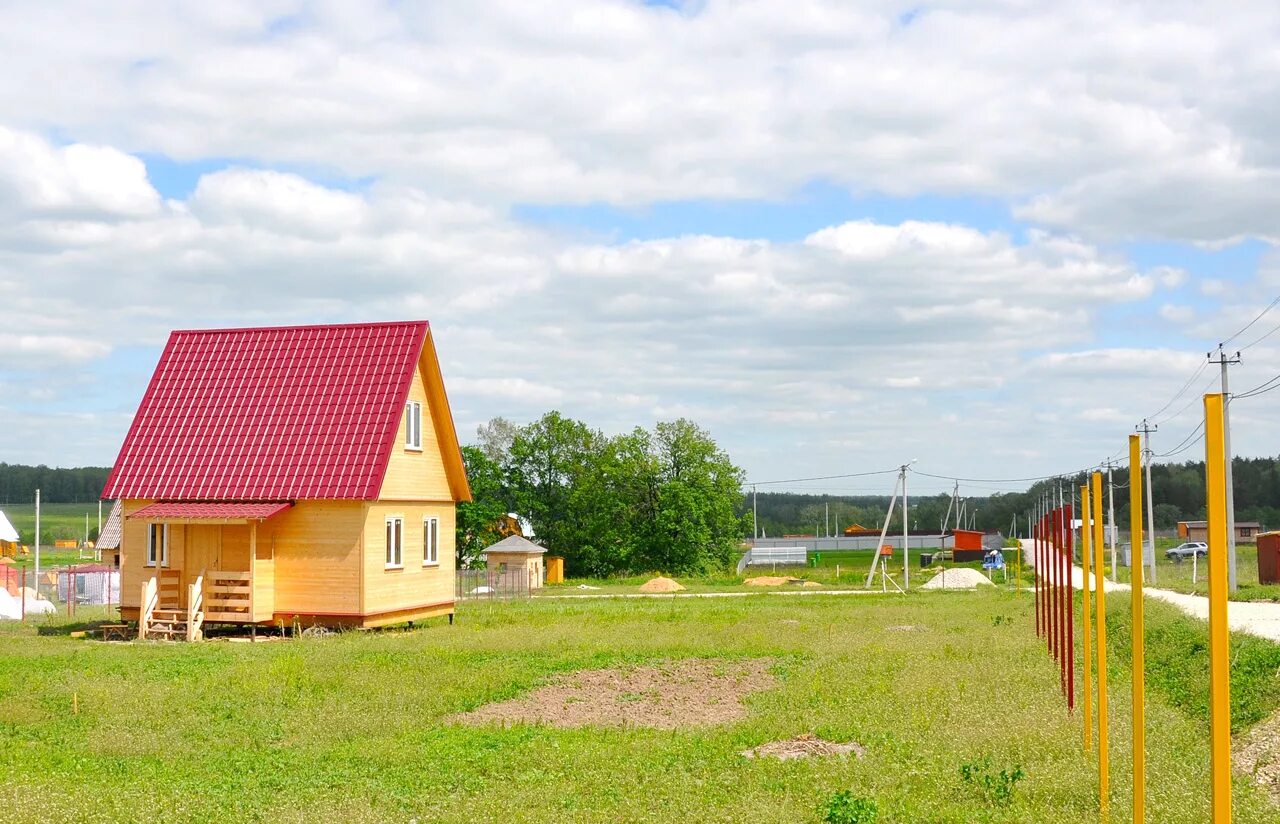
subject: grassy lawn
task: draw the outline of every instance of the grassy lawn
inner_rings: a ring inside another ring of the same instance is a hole
[[[54,541],[64,539],[83,540],[85,532],[85,516],[88,515],[89,528],[94,531],[97,526],[97,502],[91,503],[46,503],[41,506],[42,565],[46,564],[46,554],[53,554],[50,550]],[[0,511],[3,511],[18,532],[23,544],[34,545],[35,508],[33,503],[15,504],[0,504]],[[109,505],[104,504],[103,515],[104,524],[109,512]],[[76,555],[74,550],[69,553],[60,550],[61,555],[69,554],[73,563]]]
[[[1056,670],[1033,633],[1029,595],[987,590],[868,598],[766,598],[488,602],[462,605],[457,625],[262,643],[105,644],[68,638],[59,622],[38,626],[0,625],[0,769],[5,777],[5,821],[411,821],[818,821],[818,807],[839,790],[875,801],[879,822],[1093,822],[1096,769],[1081,748],[1080,728],[1062,704]],[[767,659],[777,685],[748,697],[746,719],[722,726],[670,730],[459,725],[450,715],[525,693],[559,672],[689,658]],[[1194,706],[1152,688],[1148,708],[1150,821],[1200,823],[1208,818],[1206,726]],[[804,733],[865,745],[866,757],[786,761],[742,758],[741,750]],[[1124,818],[1127,800],[1127,672],[1117,666],[1112,677],[1114,818]],[[1236,822],[1274,822],[1278,812],[1243,778],[1236,784]],[[972,773],[1020,767],[1024,775],[1006,804],[995,802]]]
[[[840,589],[862,589],[872,558],[872,551],[822,552],[818,566],[765,566],[749,567],[742,576],[727,574],[680,578],[679,583],[690,593],[741,592],[759,592],[760,588],[743,585],[744,579],[760,576],[788,576],[820,584],[825,588]],[[657,574],[649,575],[570,579],[563,584],[546,585],[537,595],[617,595],[638,593],[640,586]],[[910,581],[912,588],[926,582],[944,568],[967,567],[982,571],[982,562],[969,562],[961,564],[939,563],[920,569],[917,552],[913,549]],[[1016,554],[1011,550],[1006,553],[1008,568],[1007,582],[1002,573],[996,572],[994,580],[998,586],[1014,586],[1017,580]],[[902,584],[902,560],[899,554],[889,565],[889,573],[894,580]],[[1033,582],[1033,573],[1029,565],[1023,565],[1023,586],[1030,586]],[[795,584],[768,588],[772,591],[802,588]],[[871,589],[879,591],[881,584],[878,576]]]
[[[1191,559],[1180,561],[1169,560],[1162,554],[1165,548],[1158,545],[1156,563],[1156,581],[1154,586],[1188,594],[1207,595],[1207,560],[1201,557],[1194,567]],[[1237,569],[1238,591],[1230,596],[1232,600],[1247,601],[1280,601],[1280,585],[1262,585],[1258,583],[1257,549],[1254,545],[1237,545]],[[1121,565],[1117,571],[1117,580],[1124,583],[1131,582],[1131,570]],[[1196,574],[1196,579],[1193,583],[1193,570]],[[1147,581],[1148,587],[1153,585]]]

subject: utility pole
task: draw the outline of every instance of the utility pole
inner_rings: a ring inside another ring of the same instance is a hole
[[[1143,452],[1145,468],[1145,474],[1147,521],[1147,532],[1151,537],[1152,558],[1151,565],[1151,583],[1156,584],[1155,553],[1155,529],[1152,500],[1151,466],[1153,455],[1149,442],[1149,436],[1151,432],[1158,431],[1158,426],[1151,424],[1144,418],[1141,424],[1134,429],[1143,433],[1144,438],[1143,445]],[[1145,541],[1142,550],[1142,566],[1146,567],[1145,548]]]
[[[1113,475],[1112,474],[1112,461],[1109,457],[1106,462],[1108,485],[1108,540],[1110,545],[1111,571],[1111,578],[1113,583],[1117,582],[1116,564],[1117,560],[1116,539],[1117,530],[1115,524]]]
[[[35,550],[34,563],[35,579],[33,589],[38,592],[39,586],[38,587],[40,568],[40,517],[41,513],[40,500],[40,489],[36,489],[35,494]]]
[[[901,468],[903,503],[903,553],[904,575],[904,589],[909,589],[909,571],[908,512],[907,475],[909,464],[904,464]]]
[[[1237,574],[1236,539],[1233,482],[1233,461],[1230,437],[1230,418],[1229,414],[1230,398],[1228,387],[1228,366],[1241,363],[1240,351],[1229,357],[1219,343],[1216,361],[1212,352],[1208,353],[1209,362],[1220,364],[1221,376],[1221,391],[1223,398],[1223,435],[1225,458],[1225,478],[1228,574],[1228,588],[1230,592],[1236,592],[1238,587]]]
[[[753,544],[759,537],[758,510],[757,502],[758,496],[758,492],[757,487],[753,485]]]
[[[824,502],[824,524],[825,536],[829,538],[830,536],[829,502]]]

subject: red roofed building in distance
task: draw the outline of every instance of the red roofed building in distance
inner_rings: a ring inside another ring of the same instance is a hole
[[[124,517],[120,548],[122,616],[163,633],[190,618],[208,623],[287,623],[376,626],[453,613],[455,504],[471,497],[429,325],[420,321],[172,332],[103,490],[103,498],[121,500]]]

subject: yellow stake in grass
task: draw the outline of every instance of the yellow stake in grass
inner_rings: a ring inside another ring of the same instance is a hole
[[[1207,393],[1204,397],[1207,503],[1210,689],[1211,792],[1213,824],[1226,824],[1231,821],[1230,719],[1229,685],[1229,635],[1227,621],[1227,529],[1225,481],[1226,465],[1223,422],[1223,395]]]
[[[1106,604],[1105,593],[1102,515],[1102,473],[1094,472],[1092,478],[1092,502],[1091,511],[1099,514],[1094,520],[1092,542],[1094,554],[1094,566],[1096,601],[1098,720],[1099,807],[1101,820],[1106,821],[1109,815],[1109,711],[1107,693]]]
[[[1131,538],[1130,548],[1132,631],[1132,690],[1133,810],[1132,821],[1136,824],[1145,822],[1145,671],[1144,650],[1143,579],[1145,560],[1142,512],[1143,504],[1141,451],[1139,435],[1129,435],[1130,506]]]
[[[1091,637],[1092,631],[1090,610],[1091,604],[1090,591],[1091,515],[1088,486],[1083,484],[1080,488],[1082,583],[1082,683],[1083,701],[1082,706],[1084,747],[1087,753],[1092,749],[1092,732],[1093,722],[1092,711],[1091,658]]]

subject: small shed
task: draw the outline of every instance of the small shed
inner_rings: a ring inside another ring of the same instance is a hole
[[[103,526],[95,545],[100,561],[113,567],[120,567],[120,547],[122,531],[122,502],[118,499],[112,506],[107,521]]]
[[[985,553],[983,542],[984,533],[976,530],[964,530],[956,529],[954,535],[953,562],[983,561]]]
[[[1177,525],[1178,536],[1184,540],[1206,542],[1208,537],[1207,521],[1180,521]],[[1260,522],[1246,521],[1237,521],[1235,525],[1236,543],[1255,543],[1258,535],[1262,530]]]
[[[518,535],[512,535],[490,546],[482,553],[491,580],[497,580],[499,588],[513,584],[518,586],[526,582],[529,589],[540,588],[544,581],[543,555],[547,552],[544,548]]]
[[[18,552],[19,538],[17,531],[2,511],[0,511],[0,556],[9,557],[15,556]]]

